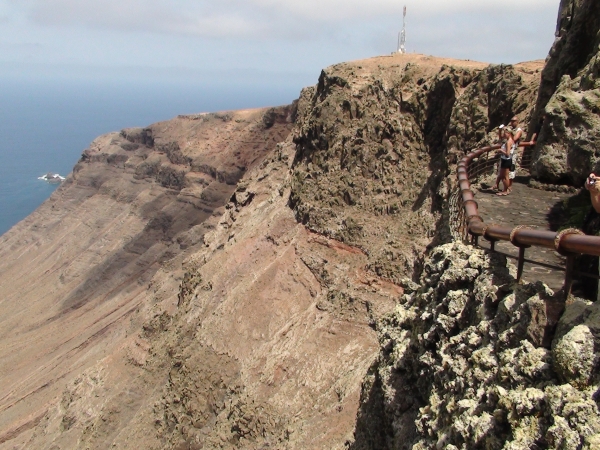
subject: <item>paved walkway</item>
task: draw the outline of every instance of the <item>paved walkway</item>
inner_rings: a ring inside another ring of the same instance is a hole
[[[497,196],[494,191],[482,187],[475,191],[475,198],[479,207],[479,213],[486,223],[492,223],[509,226],[525,225],[542,230],[555,230],[549,220],[548,214],[554,205],[571,196],[571,194],[544,191],[528,187],[526,177],[518,177],[514,183],[511,194],[507,196]],[[562,287],[564,280],[564,272],[555,270],[525,262],[523,277],[524,281],[532,282],[538,280],[542,281],[555,291]],[[539,247],[531,247],[526,250],[525,258],[565,268],[565,258],[559,255],[556,251]],[[517,247],[513,246],[510,242],[501,241],[496,243],[495,250],[517,257],[519,252]],[[483,239],[479,239],[480,245],[485,248],[490,248],[489,242]],[[512,263],[517,264],[516,258]]]

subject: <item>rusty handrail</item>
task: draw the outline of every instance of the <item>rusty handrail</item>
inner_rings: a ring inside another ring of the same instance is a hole
[[[462,158],[457,167],[457,177],[463,203],[465,228],[465,234],[469,234],[475,238],[482,237],[492,242],[492,250],[495,242],[500,240],[510,242],[520,249],[518,274],[517,279],[521,277],[524,258],[524,249],[531,246],[537,246],[552,249],[567,257],[567,262],[565,282],[565,291],[569,293],[571,287],[574,256],[581,254],[600,256],[600,237],[580,234],[575,230],[571,229],[556,233],[549,231],[532,229],[520,226],[512,227],[496,224],[485,224],[478,211],[478,206],[471,188],[469,177],[469,165],[476,158],[500,148],[500,144],[477,149]],[[519,145],[523,147],[533,146],[534,142],[524,142]]]

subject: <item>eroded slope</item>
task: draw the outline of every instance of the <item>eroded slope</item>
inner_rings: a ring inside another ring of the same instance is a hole
[[[29,217],[0,238],[0,340],[0,362],[2,382],[0,386],[0,441],[4,441],[38,421],[74,375],[114,351],[127,336],[128,330],[137,328],[137,312],[148,304],[149,285],[155,273],[162,267],[178,276],[182,258],[202,242],[203,235],[215,225],[243,172],[257,163],[289,133],[293,108],[181,117],[143,129],[130,129],[98,137],[85,152],[73,172],[51,198]]]
[[[26,362],[19,373],[40,366],[39,375],[11,388],[2,418],[4,446],[118,448],[342,448],[353,441],[361,384],[380,349],[373,325],[392,310],[412,277],[419,272],[427,248],[449,238],[445,201],[451,187],[451,166],[465,149],[486,141],[494,127],[516,112],[527,117],[542,63],[501,67],[415,55],[343,63],[324,70],[317,86],[302,91],[294,131],[286,139],[291,111],[232,113],[228,115],[192,116],[100,138],[85,154],[72,179],[18,231],[3,237],[8,281],[34,261],[34,297],[47,300],[15,319],[2,329],[10,346],[18,340]],[[10,338],[10,326],[19,331],[22,322],[36,340],[36,326],[49,331],[30,349],[26,339]],[[53,268],[59,253],[78,259],[79,276]],[[32,364],[35,357],[44,363],[49,350],[41,342],[61,344],[55,366]],[[46,305],[67,305],[53,329],[38,324],[58,314],[41,309]],[[55,204],[59,217],[42,232],[30,235]],[[17,288],[3,308],[15,307]],[[69,286],[60,285],[62,273]]]

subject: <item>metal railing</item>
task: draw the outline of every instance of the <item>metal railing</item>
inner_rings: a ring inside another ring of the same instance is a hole
[[[492,151],[499,149],[501,145],[495,145],[477,149],[465,156],[457,165],[458,188],[450,199],[450,207],[451,221],[455,223],[453,231],[454,238],[467,241],[470,237],[473,244],[478,245],[478,238],[482,237],[490,242],[491,251],[495,251],[494,244],[499,241],[507,241],[519,249],[517,273],[517,282],[521,279],[525,261],[559,270],[560,268],[525,259],[525,250],[532,246],[543,247],[554,250],[566,257],[565,280],[563,289],[566,295],[570,293],[573,281],[575,257],[582,254],[600,256],[600,237],[584,235],[580,230],[570,228],[559,232],[534,229],[521,225],[514,227],[497,224],[486,224],[479,214],[478,206],[471,188],[470,180],[487,173],[491,174],[498,160],[489,156]],[[519,145],[526,148],[533,146],[533,142],[524,142]],[[522,167],[530,161],[523,160]],[[529,156],[532,152],[523,152]]]

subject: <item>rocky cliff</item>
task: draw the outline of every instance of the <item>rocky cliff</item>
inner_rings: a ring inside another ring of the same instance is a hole
[[[525,449],[600,449],[600,413],[597,402],[597,392],[600,381],[597,345],[600,334],[597,305],[577,299],[568,304],[555,331],[556,321],[563,307],[563,299],[541,283],[521,285],[515,283],[513,267],[509,271],[504,257],[454,243],[436,247],[426,261],[420,283],[414,285],[396,306],[395,311],[376,323],[381,351],[378,359],[370,369],[364,384],[353,449]]]
[[[465,150],[493,140],[495,127],[517,113],[523,122],[534,120],[543,61],[495,66],[416,55],[398,55],[340,64],[324,69],[315,86],[304,89],[294,105],[270,109],[184,116],[141,129],[128,129],[100,137],[91,144],[67,180],[39,210],[0,238],[0,362],[0,448],[330,448],[502,448],[595,448],[598,430],[595,306],[577,302],[568,307],[561,324],[546,306],[557,302],[542,285],[516,286],[506,262],[449,242],[448,195],[455,188],[452,169]],[[554,331],[538,324],[558,326],[554,344],[550,343]]]
[[[127,338],[139,331],[143,314],[161,295],[170,298],[178,291],[182,260],[203,244],[203,236],[216,226],[240,178],[289,134],[295,112],[294,106],[275,109],[179,117],[144,129],[128,129],[99,137],[83,153],[73,172],[51,198],[35,212],[0,238],[1,339],[0,442],[12,447],[14,437],[35,426],[62,395],[66,381],[127,345]],[[155,287],[153,279],[159,271],[169,274],[168,294]],[[66,419],[63,429],[70,428]]]
[[[100,137],[84,153],[69,179],[36,213],[2,237],[2,367],[13,367],[3,373],[0,444],[7,448],[102,448],[114,445],[121,448],[341,448],[353,442],[362,382],[378,353],[378,338],[373,326],[393,311],[409,279],[418,279],[426,249],[449,239],[446,199],[453,182],[450,168],[464,150],[487,140],[492,129],[515,112],[527,117],[537,89],[541,62],[510,66],[496,66],[407,54],[341,64],[324,69],[316,86],[303,90],[297,105],[285,108],[180,117],[142,129],[130,129]]]
[[[598,76],[600,69],[600,4],[593,0],[561,0],[555,41],[551,49],[544,68],[535,112],[530,123],[530,135],[539,124],[540,128],[539,139],[534,154],[533,174],[540,179],[552,183],[569,183],[580,187],[591,170],[600,171],[600,157],[597,150],[600,143],[600,123],[598,117],[600,110],[599,98],[600,94]]]

